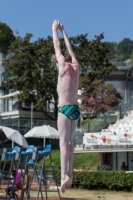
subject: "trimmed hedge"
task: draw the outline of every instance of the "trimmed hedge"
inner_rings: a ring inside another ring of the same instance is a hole
[[[133,173],[126,173],[123,171],[100,171],[96,172],[74,172],[73,175],[73,182],[72,187],[75,188],[89,189],[94,190],[92,189],[98,190],[103,189],[121,191],[133,191]],[[59,185],[60,183],[60,173],[59,170],[56,174]]]

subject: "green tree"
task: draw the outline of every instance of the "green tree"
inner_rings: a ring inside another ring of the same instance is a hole
[[[133,60],[133,51],[132,49],[131,56],[132,62]]]
[[[110,60],[114,58],[115,58],[117,51],[117,43],[115,42],[104,42],[104,44],[108,47],[109,51],[107,54],[107,59]]]
[[[133,49],[133,40],[128,39],[130,38],[125,38],[118,44],[118,48],[119,54],[121,54],[125,56],[127,56],[127,58],[130,58],[131,53]]]
[[[92,83],[88,91],[87,91],[81,95],[79,95],[79,97],[82,103],[81,106],[82,111],[85,111],[86,114],[89,118],[94,117],[101,113],[103,113],[111,109],[115,106],[119,104],[121,102],[122,98],[121,94],[115,89],[113,85],[109,84],[106,85],[102,84],[100,84],[102,83],[98,80]]]
[[[20,99],[27,105],[30,105],[32,101],[37,109],[43,111],[46,117],[52,119],[56,119],[57,107],[57,99],[58,99],[56,90],[57,72],[55,66],[51,65],[50,61],[52,53],[54,53],[52,38],[50,37],[44,40],[39,38],[36,42],[31,43],[30,40],[32,36],[31,34],[26,34],[25,38],[17,37],[15,41],[11,44],[9,52],[10,56],[4,61],[4,65],[10,72],[12,78],[7,79],[6,87],[11,88],[11,87],[17,90],[21,91]],[[47,104],[48,101],[53,108],[53,116],[48,115],[48,111],[44,109]]]
[[[108,75],[113,71],[118,69],[108,61],[107,56],[108,51],[109,53],[109,48],[106,44],[101,41],[104,37],[103,34],[98,35],[100,36],[95,36],[96,39],[88,43],[88,46],[84,53],[86,57],[87,62],[85,64],[82,71],[82,69],[81,68],[80,84],[80,88],[84,88],[84,92],[86,90],[88,91],[89,88],[93,82],[93,81],[97,80],[101,80],[101,84],[104,80],[105,75]]]
[[[97,36],[95,36],[95,40],[92,41],[88,43],[88,48],[85,53],[87,58],[88,64],[86,67],[84,67],[80,77],[80,89],[83,89],[83,92],[81,96],[79,96],[82,102],[81,109],[87,113],[90,117],[93,111],[93,117],[97,115],[99,113],[103,113],[108,110],[117,105],[121,101],[122,97],[120,94],[113,85],[109,85],[107,86],[103,84],[104,82],[104,77],[112,72],[117,70],[117,68],[108,61],[107,56],[110,51],[110,45],[106,43],[101,41],[104,37],[102,33],[101,35]]]
[[[0,52],[4,54],[6,54],[10,46],[11,42],[15,40],[15,38],[12,31],[9,26],[4,23],[0,22]]]
[[[100,40],[104,39],[104,35],[102,34],[98,35],[100,36],[95,36],[95,39],[91,41],[88,41],[87,36],[87,34],[83,35],[81,35],[76,37],[70,38],[70,40],[77,58],[81,67],[81,74],[84,75],[86,74],[88,66],[91,66],[93,70],[93,76],[93,77],[97,76],[102,77],[109,73],[115,69],[116,69],[115,66],[114,66],[110,63],[109,62],[107,58],[107,53],[110,51],[108,46],[103,42]],[[90,75],[91,77],[92,75],[92,74]]]

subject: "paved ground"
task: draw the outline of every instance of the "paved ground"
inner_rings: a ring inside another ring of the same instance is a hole
[[[0,200],[5,200],[6,198],[1,196],[0,195]],[[57,199],[54,198],[50,199],[52,198],[48,198],[48,200],[60,200],[56,198]],[[36,197],[31,197],[30,200],[36,200]],[[40,200],[42,200],[41,196],[39,199]],[[26,199],[27,198],[23,199],[26,200]],[[44,200],[46,199],[45,197]],[[7,199],[8,200],[8,197]]]
[[[7,182],[3,183],[2,182],[0,189],[3,190],[5,190],[6,187],[7,189],[7,184],[8,186]],[[6,196],[3,192],[3,191],[2,192],[0,191],[1,192],[0,195],[0,200],[5,200],[6,198]],[[36,200],[36,195],[37,197],[36,193],[38,193],[34,191],[33,197],[32,195],[32,191],[31,193],[30,197],[31,195],[30,200]],[[31,188],[36,190],[37,192],[38,187],[37,183],[34,183],[34,181]],[[47,200],[59,200],[59,198],[49,197],[48,196]],[[57,188],[55,191],[56,195],[54,196],[58,196]],[[41,193],[39,194],[40,198],[37,200],[42,200],[41,195]],[[49,188],[51,186],[53,186],[53,184],[49,184]],[[42,196],[44,196],[44,200],[46,200],[45,195]],[[66,200],[64,198],[62,199],[61,197],[61,200]],[[23,199],[26,200],[26,197]],[[9,199],[8,197],[7,200]]]
[[[49,197],[46,199],[45,196],[43,200],[55,200],[59,200],[59,198],[53,198]],[[0,200],[6,200],[6,198],[7,197],[3,196],[3,194],[0,194]],[[61,200],[75,200],[75,198],[61,198]],[[30,200],[36,200],[36,196],[33,197],[32,195],[30,198]],[[40,196],[38,200],[42,200],[42,199]],[[23,199],[26,200],[26,198]],[[8,200],[8,197],[7,199]]]
[[[0,195],[0,200],[5,200],[6,198],[4,197],[6,196]],[[47,200],[59,200],[59,198],[47,198]],[[36,200],[36,197],[31,197],[30,200]],[[38,200],[42,200],[41,196]],[[61,200],[66,200],[64,198]],[[46,200],[45,196],[44,199],[45,200]],[[26,200],[26,198],[23,199]],[[68,198],[67,200],[69,200]],[[7,199],[8,200],[8,197]]]

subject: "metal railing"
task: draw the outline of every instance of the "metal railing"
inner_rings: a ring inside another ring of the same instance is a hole
[[[103,114],[100,115],[93,119],[88,123],[82,126],[82,130],[84,133],[87,132],[98,132],[102,130],[102,129],[106,129],[110,124],[114,124],[116,121],[121,119],[126,115],[128,115],[131,111],[132,109],[133,111],[133,103],[128,103],[130,104],[122,104],[117,106]]]
[[[31,128],[31,119],[23,118],[24,119],[18,118],[9,118],[5,119],[1,119],[0,125],[10,127],[17,130],[22,130],[19,132],[23,133],[29,131]],[[33,121],[32,126],[34,127],[36,126],[49,125],[55,128],[57,128],[57,123],[56,121],[46,120],[37,119],[33,119]]]
[[[117,67],[122,67],[123,65],[123,67],[132,65],[133,63],[133,61],[131,60],[127,61],[129,62],[113,62],[111,63]]]

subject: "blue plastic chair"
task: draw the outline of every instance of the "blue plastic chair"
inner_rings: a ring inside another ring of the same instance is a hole
[[[13,150],[14,151],[8,152],[7,151],[7,155],[9,155],[9,157],[19,152],[20,148],[19,146],[15,146]]]
[[[43,151],[38,151],[38,153],[39,155],[50,154],[51,153],[51,145],[46,145],[45,149]],[[35,161],[33,159],[30,159],[28,162],[28,163],[27,163],[28,165],[34,165],[35,164]],[[31,151],[31,149],[29,149],[29,151],[27,150],[29,152]],[[25,152],[21,152],[23,155]],[[31,145],[32,147],[33,145]],[[32,151],[32,152],[34,152]],[[28,147],[29,148],[29,147]],[[31,148],[31,147],[30,147]]]
[[[34,165],[34,163],[35,163],[33,159],[30,159],[27,164],[28,165]]]
[[[26,155],[30,153],[33,153],[34,149],[34,145],[29,145],[26,151],[21,151],[22,156],[23,155]]]
[[[47,144],[49,145],[46,145],[45,149],[42,151],[38,151],[39,156],[40,155],[49,154],[51,153],[51,144]]]

